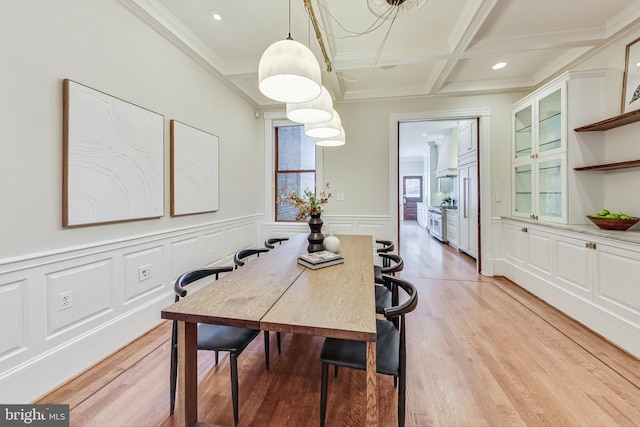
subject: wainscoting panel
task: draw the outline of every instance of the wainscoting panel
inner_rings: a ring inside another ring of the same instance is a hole
[[[0,322],[3,326],[0,330],[0,360],[11,355],[12,353],[24,348],[25,319],[24,292],[25,281],[20,281],[9,283],[0,283]]]
[[[162,321],[160,311],[174,301],[173,284],[178,275],[196,267],[230,262],[233,253],[243,247],[262,246],[262,236],[257,231],[264,220],[263,214],[253,215],[128,238],[90,244],[80,247],[66,248],[9,259],[0,259],[0,321],[6,327],[0,328],[0,401],[6,404],[31,402],[148,331]]]
[[[171,269],[171,276],[174,280],[180,275],[187,271],[199,266],[198,249],[198,240],[197,236],[189,236],[189,238],[171,243],[171,249],[170,261]]]
[[[370,215],[356,216],[326,215],[322,214],[323,223],[322,232],[327,236],[332,229],[337,234],[372,235],[374,239],[397,240],[397,232],[391,224],[389,216],[368,216]],[[262,226],[262,232],[263,238],[281,236],[288,237],[301,232],[309,233],[309,228],[307,222],[283,222],[279,223],[269,222],[265,222]]]
[[[163,246],[157,246],[140,251],[124,254],[124,290],[125,304],[129,303],[134,299],[153,290],[161,290],[163,281],[163,276],[162,272],[163,266]]]
[[[112,259],[105,259],[51,273],[45,275],[46,287],[47,311],[47,338],[49,339],[56,335],[106,314],[111,308],[111,303]]]

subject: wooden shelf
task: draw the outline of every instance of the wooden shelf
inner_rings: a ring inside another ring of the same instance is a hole
[[[620,169],[638,167],[640,167],[640,160],[631,160],[633,161],[628,161],[612,163],[596,165],[581,167],[574,168],[575,171],[599,171]]]
[[[640,121],[640,110],[636,110],[626,113],[597,122],[580,127],[573,130],[576,132],[603,131]]]

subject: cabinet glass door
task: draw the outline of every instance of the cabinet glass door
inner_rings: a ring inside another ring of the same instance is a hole
[[[561,89],[558,89],[540,100],[538,104],[539,134],[539,142],[538,152],[542,153],[562,147],[561,128]]]
[[[515,139],[514,144],[514,156],[517,158],[530,156],[532,152],[532,107],[529,106],[515,113],[514,118]]]
[[[532,164],[525,164],[527,165],[516,166],[514,169],[514,201],[515,213],[527,216],[532,213],[532,203],[533,199],[532,192],[533,177],[532,172]]]
[[[538,184],[539,188],[538,195],[538,206],[539,216],[557,218],[561,218],[563,214],[563,172],[562,165],[563,163],[561,158],[544,161],[540,161],[538,167]]]

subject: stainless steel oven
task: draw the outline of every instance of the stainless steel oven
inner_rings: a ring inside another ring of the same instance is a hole
[[[446,236],[446,210],[439,207],[432,206],[428,210],[428,217],[429,231],[432,236],[444,243],[447,241]]]

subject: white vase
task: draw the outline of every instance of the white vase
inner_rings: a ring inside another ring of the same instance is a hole
[[[333,230],[330,230],[330,235],[324,238],[324,246],[325,250],[335,253],[337,253],[339,249],[340,245],[340,241],[335,235]]]

